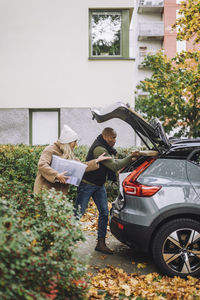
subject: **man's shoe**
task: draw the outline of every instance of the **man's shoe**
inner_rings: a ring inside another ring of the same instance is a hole
[[[107,245],[105,243],[105,238],[99,238],[97,244],[95,248],[95,250],[101,252],[105,254],[112,255],[113,253],[113,251],[107,247]]]

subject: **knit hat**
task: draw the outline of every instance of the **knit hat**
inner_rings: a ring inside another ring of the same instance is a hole
[[[73,130],[67,125],[65,123],[63,130],[62,128],[61,134],[59,139],[60,143],[64,144],[72,142],[77,140],[78,138],[78,137],[77,133]]]

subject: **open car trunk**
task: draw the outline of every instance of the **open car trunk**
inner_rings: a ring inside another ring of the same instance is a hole
[[[117,102],[111,105],[99,110],[95,109],[91,109],[92,114],[94,119],[99,123],[115,118],[119,118],[129,124],[140,138],[149,150],[156,150],[160,153],[167,150],[171,145],[168,139],[160,122],[156,120],[154,125],[150,124],[143,119],[140,115],[124,104],[120,102]]]

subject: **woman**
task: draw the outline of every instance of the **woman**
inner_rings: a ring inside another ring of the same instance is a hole
[[[75,156],[73,151],[77,143],[78,136],[76,132],[66,125],[65,124],[61,134],[59,140],[52,145],[47,146],[43,151],[39,160],[38,165],[38,170],[34,185],[34,192],[35,194],[39,193],[42,189],[49,189],[54,188],[58,191],[62,191],[63,193],[67,194],[69,185],[65,183],[68,177],[64,174],[68,172],[59,173],[55,170],[51,168],[52,155],[56,155],[66,159],[75,160],[79,160]],[[99,162],[111,158],[103,155],[102,154],[96,159],[89,161],[85,162],[87,165],[86,172],[95,170],[99,168]]]

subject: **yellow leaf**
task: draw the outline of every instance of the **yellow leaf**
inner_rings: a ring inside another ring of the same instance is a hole
[[[34,239],[31,244],[33,246],[35,246],[37,244],[37,240],[35,239]]]
[[[124,273],[124,270],[120,268],[118,268],[118,272],[120,273]]]
[[[129,285],[125,284],[121,286],[122,288],[122,290],[123,288],[125,292],[125,296],[127,296],[127,297],[131,295],[131,289]]]
[[[35,219],[36,218],[40,217],[40,214],[36,214],[38,215],[35,215]]]
[[[138,284],[138,280],[137,280],[134,278],[130,278],[130,283],[133,287],[134,286]]]
[[[100,259],[103,260],[107,257],[107,255],[104,255],[100,256]]]
[[[146,268],[146,263],[138,263],[137,266],[137,268],[140,268],[138,269],[143,268],[141,269]]]
[[[145,279],[148,281],[152,281],[153,279],[153,275],[151,273],[147,275],[146,274]]]

